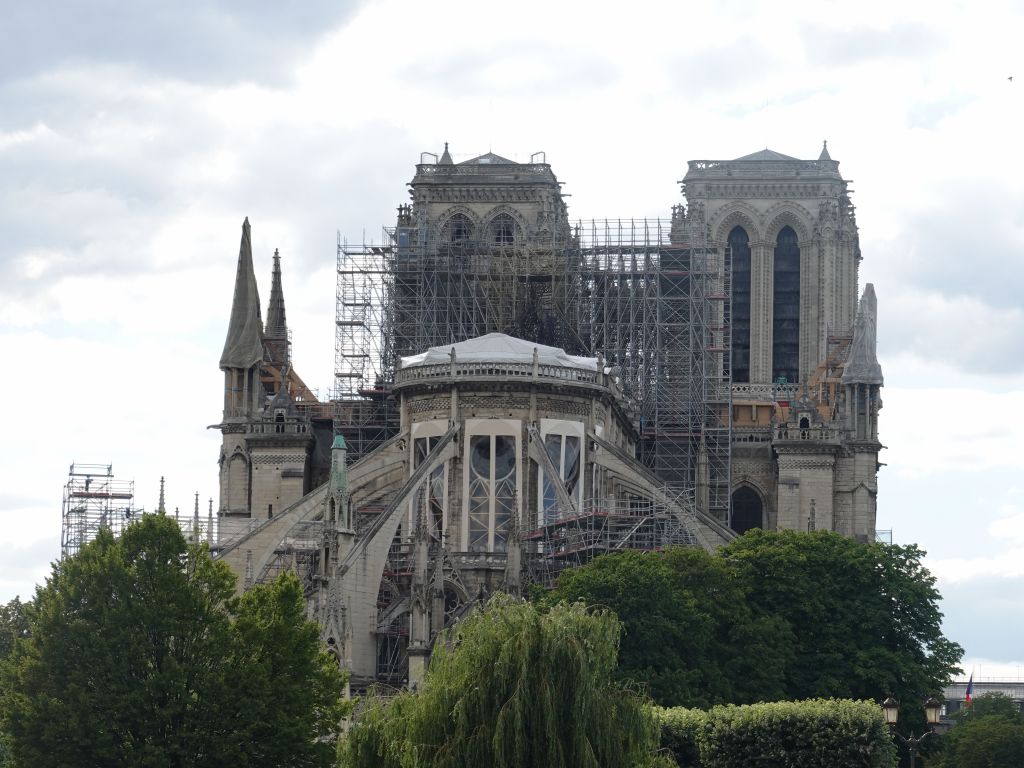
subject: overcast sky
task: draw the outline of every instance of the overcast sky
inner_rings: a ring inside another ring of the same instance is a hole
[[[1021,672],[1024,627],[1024,195],[1020,127],[1024,119],[1021,3],[879,2],[702,3],[402,2],[148,0],[80,2],[8,3],[0,22],[0,347],[8,372],[0,463],[0,600],[30,595],[59,553],[61,493],[70,462],[113,463],[117,476],[135,480],[138,503],[152,510],[164,474],[171,508],[217,496],[218,434],[222,381],[217,365],[226,329],[242,219],[249,216],[262,298],[268,298],[272,251],[280,248],[296,368],[309,384],[325,389],[332,384],[336,231],[356,242],[392,223],[421,151],[439,152],[447,140],[457,161],[490,150],[521,161],[541,149],[566,187],[572,218],[668,216],[689,159],[730,159],[764,148],[816,159],[823,139],[853,185],[864,257],[860,275],[877,286],[880,354],[885,376],[878,528],[893,528],[896,543],[920,543],[943,592],[947,634],[965,646],[978,675]]]

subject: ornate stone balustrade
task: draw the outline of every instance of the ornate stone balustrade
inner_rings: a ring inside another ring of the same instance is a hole
[[[545,175],[551,175],[550,165],[545,164],[487,163],[467,165],[417,164],[417,175],[468,176],[524,174]]]
[[[831,427],[817,425],[806,428],[800,428],[787,425],[781,425],[775,428],[775,441],[812,441],[839,444],[839,430]]]
[[[781,400],[790,400],[795,399],[797,385],[733,383],[732,388],[733,400],[769,401],[774,402]]]

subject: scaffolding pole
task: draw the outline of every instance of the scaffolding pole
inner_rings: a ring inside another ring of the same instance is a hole
[[[502,240],[457,239],[428,225],[422,215],[403,205],[396,228],[384,228],[381,243],[347,246],[339,239],[336,365],[339,393],[335,424],[337,430],[361,440],[361,449],[370,450],[397,430],[397,414],[372,408],[373,396],[385,402],[399,357],[496,331],[563,349],[574,355],[602,355],[620,371],[626,393],[638,406],[639,460],[669,486],[693,493],[697,506],[725,524],[730,517],[731,378],[729,252],[709,245],[704,221],[677,206],[671,219],[614,219],[578,221],[573,226],[527,238],[521,232]]]
[[[134,506],[134,481],[117,480],[113,475],[112,465],[72,463],[70,467],[67,482],[64,487],[62,511],[61,558],[75,555],[84,545],[95,538],[101,530],[108,529],[117,537],[130,522],[141,513]]]

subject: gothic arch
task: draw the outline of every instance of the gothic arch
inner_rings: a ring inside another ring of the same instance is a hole
[[[237,448],[227,461],[226,479],[227,493],[227,508],[234,511],[248,509],[249,503],[249,474],[250,468],[248,459],[242,450]]]
[[[521,213],[514,207],[507,205],[499,205],[487,212],[482,218],[481,224],[485,232],[499,216],[505,215],[513,219],[519,230],[519,234],[521,238],[526,238],[528,231],[527,224]]]
[[[805,247],[809,244],[814,228],[814,219],[806,209],[792,202],[780,202],[769,209],[765,215],[765,220],[770,222],[765,231],[765,240],[770,245],[774,245],[781,230],[787,226],[791,227],[795,232],[801,247]]]
[[[765,494],[756,485],[749,481],[744,481],[735,486],[731,494],[731,514],[730,527],[736,532],[741,534],[753,528],[765,528],[767,523],[768,507]]]
[[[759,242],[763,239],[763,227],[761,223],[761,217],[755,209],[747,203],[740,201],[736,201],[725,206],[715,214],[715,223],[712,229],[714,242],[722,246],[726,244],[729,234],[736,225],[744,228],[748,235],[749,240],[752,244]]]
[[[480,232],[481,224],[481,219],[473,210],[463,205],[454,205],[445,210],[437,219],[435,226],[434,234],[436,240],[440,240],[443,233],[451,220],[457,216],[462,216],[468,219],[472,227],[474,232]]]

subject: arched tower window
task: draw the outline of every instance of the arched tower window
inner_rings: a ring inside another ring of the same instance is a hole
[[[755,490],[747,486],[741,486],[732,494],[732,522],[731,526],[734,531],[741,534],[753,528],[763,528],[763,505],[760,497]]]
[[[336,503],[333,497],[329,501],[329,523],[333,525],[336,523]]]
[[[491,221],[488,227],[489,238],[492,243],[498,245],[512,245],[519,239],[518,226],[514,218],[510,214],[503,213],[494,217]]]
[[[751,295],[751,253],[748,234],[741,226],[735,226],[728,235],[728,246],[731,250],[732,272],[732,377],[734,382],[749,382]]]
[[[472,222],[466,215],[461,213],[451,216],[446,222],[442,231],[442,241],[448,243],[457,245],[466,243],[472,239]]]
[[[800,251],[796,233],[790,226],[784,226],[778,234],[775,251],[774,270],[772,380],[784,377],[788,382],[795,383],[799,380],[800,292]]]

